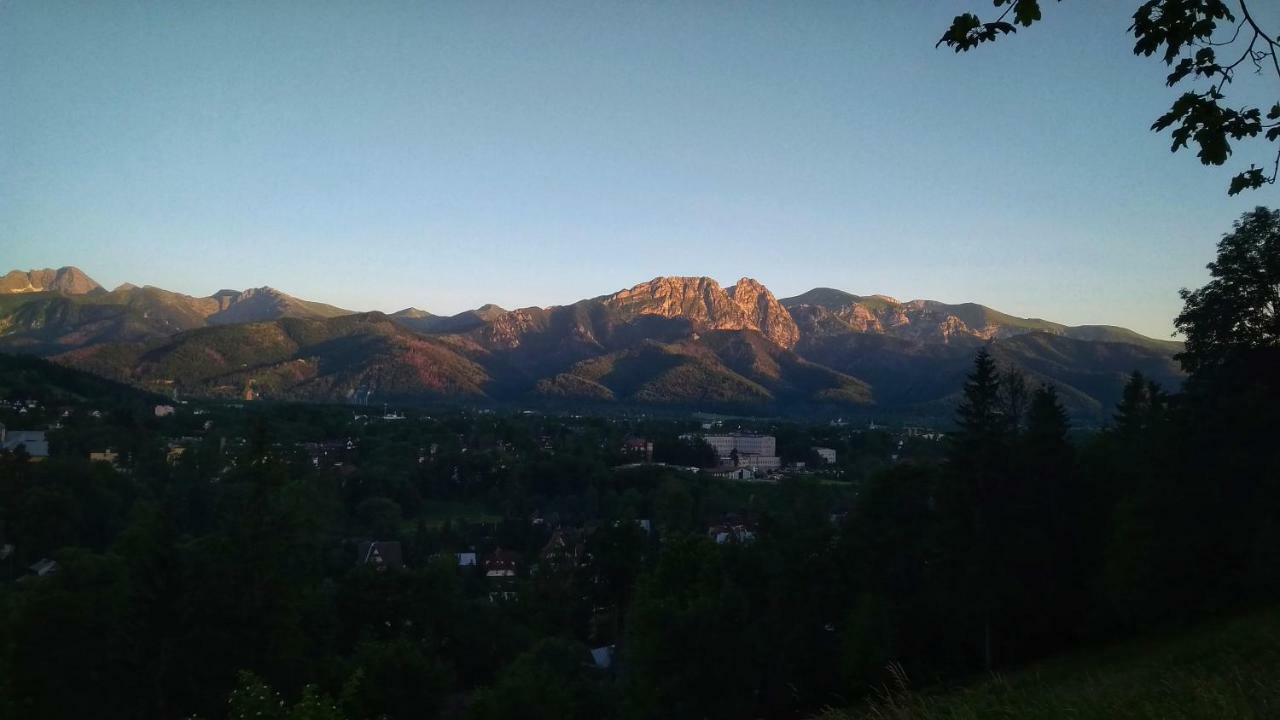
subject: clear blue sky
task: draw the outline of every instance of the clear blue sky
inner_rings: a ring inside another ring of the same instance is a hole
[[[410,305],[445,314],[492,301],[507,307],[572,302],[665,274],[709,275],[725,282],[752,275],[783,297],[817,286],[914,298],[981,302],[1011,313],[1074,323],[1113,323],[1165,337],[1180,306],[1177,289],[1202,284],[1218,238],[1244,209],[1277,201],[1274,188],[1229,200],[1224,191],[1233,168],[1207,169],[1145,128],[1172,100],[1159,62],[1132,57],[1126,30],[1135,1],[1049,3],[1046,24],[967,56],[933,48],[954,13],[991,5],[986,0],[861,2],[78,2],[0,1],[0,267],[77,265],[108,287],[128,280],[196,294],[268,284],[300,296],[356,309],[393,310]]]

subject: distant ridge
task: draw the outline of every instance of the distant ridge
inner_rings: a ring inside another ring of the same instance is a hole
[[[941,416],[949,414],[976,348],[987,345],[1001,362],[1022,368],[1034,381],[1054,383],[1075,416],[1096,422],[1107,416],[1129,372],[1136,369],[1172,388],[1182,381],[1174,356],[1182,345],[1107,325],[1068,326],[1041,319],[1015,317],[978,304],[897,299],[820,287],[781,301],[756,279],[744,278],[727,287],[708,277],[662,277],[568,305],[507,310],[491,304],[446,317],[412,307],[392,313],[360,313],[295,297],[270,287],[219,291],[205,298],[125,283],[108,293],[78,270],[10,272],[0,302],[0,351],[35,354],[156,392],[179,389],[188,396],[336,401],[411,401],[438,398],[553,404],[637,404],[767,413],[907,412]]]
[[[949,342],[957,338],[989,340],[1033,332],[1044,332],[1081,340],[1130,343],[1177,353],[1183,347],[1180,342],[1150,338],[1128,329],[1109,325],[1069,326],[1036,318],[1015,317],[975,303],[948,304],[929,300],[913,300],[905,303],[884,295],[861,296],[829,288],[816,288],[805,293],[779,301],[812,334],[852,331],[881,333],[903,338]]]

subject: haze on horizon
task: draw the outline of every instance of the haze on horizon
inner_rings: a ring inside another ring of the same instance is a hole
[[[108,287],[127,281],[194,294],[265,285],[355,310],[415,307],[446,315],[489,302],[507,307],[559,304],[607,293],[661,275],[707,275],[726,283],[753,276],[783,298],[822,285],[856,293],[981,303],[1012,314],[1074,324],[1106,323],[1165,338],[1181,305],[1176,290],[1202,284],[1217,240],[1237,215],[1266,198],[1222,192],[1233,167],[1207,169],[1145,129],[1170,101],[1162,65],[1131,56],[1126,6],[1050,5],[1053,25],[961,57],[933,46],[952,16],[973,3],[915,0],[867,10],[837,3],[705,5],[521,3],[374,3],[195,5],[8,3],[0,5],[0,260],[2,270],[76,265]]]

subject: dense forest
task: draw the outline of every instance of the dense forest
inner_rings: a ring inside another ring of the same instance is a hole
[[[0,419],[9,429],[49,426],[50,458],[33,463],[21,448],[0,458],[0,717],[31,718],[689,718],[801,717],[858,700],[904,675],[918,684],[958,681],[1088,644],[1177,627],[1199,618],[1275,601],[1280,590],[1280,324],[1280,213],[1260,209],[1245,216],[1221,243],[1209,285],[1184,295],[1185,386],[1164,388],[1134,373],[1105,431],[1074,433],[1053,386],[1034,384],[982,351],[976,355],[951,432],[940,442],[885,431],[762,421],[737,425],[776,435],[783,459],[818,469],[769,482],[735,482],[693,470],[713,464],[699,421],[563,417],[464,411],[354,418],[366,410],[304,405],[180,405],[172,416],[156,416],[154,398],[58,374],[43,385],[36,365],[13,373]],[[651,440],[654,463],[635,462],[628,440]],[[812,446],[835,448],[838,464],[823,467]]]

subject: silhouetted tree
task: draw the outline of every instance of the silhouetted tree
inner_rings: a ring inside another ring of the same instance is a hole
[[[1259,207],[1241,217],[1219,243],[1217,260],[1207,265],[1213,280],[1195,291],[1182,289],[1184,308],[1175,320],[1176,327],[1186,335],[1186,348],[1178,357],[1185,370],[1194,374],[1212,370],[1248,351],[1280,347],[1280,211]]]
[[[1204,165],[1222,165],[1232,153],[1231,141],[1262,136],[1275,143],[1280,137],[1280,101],[1265,111],[1259,106],[1227,107],[1219,103],[1227,98],[1223,90],[1236,79],[1238,70],[1280,77],[1280,35],[1261,28],[1245,0],[1145,0],[1138,5],[1129,30],[1135,38],[1134,54],[1148,56],[1158,54],[1171,71],[1166,80],[1169,87],[1188,79],[1205,83],[1202,88],[1185,92],[1152,124],[1152,131],[1171,129],[1173,152],[1195,143],[1199,148],[1197,156]],[[966,51],[1042,20],[1041,0],[994,0],[994,6],[1006,8],[995,21],[984,21],[972,13],[958,14],[937,44],[950,46],[957,52]],[[1280,150],[1274,160],[1238,173],[1229,184],[1229,195],[1276,182],[1280,159]]]
[[[992,665],[992,626],[1001,588],[996,565],[1001,530],[993,525],[1002,519],[1001,503],[1008,479],[1011,428],[1001,391],[1000,373],[994,360],[984,347],[976,354],[973,370],[963,387],[963,399],[956,411],[957,431],[951,435],[947,465],[948,481],[940,495],[949,527],[945,532],[952,557],[953,581],[961,596],[969,599],[981,630],[979,649],[984,667]]]

